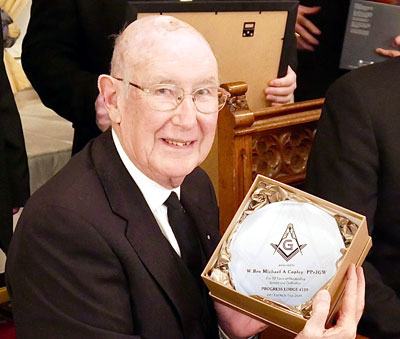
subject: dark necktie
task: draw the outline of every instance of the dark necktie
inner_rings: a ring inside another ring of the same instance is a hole
[[[183,261],[195,277],[198,278],[201,272],[202,266],[202,254],[198,234],[192,218],[186,212],[179,200],[175,192],[172,192],[164,204],[168,207],[168,219],[177,241],[181,252],[181,257]]]

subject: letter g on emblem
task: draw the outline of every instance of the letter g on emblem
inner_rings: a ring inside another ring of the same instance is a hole
[[[284,240],[282,245],[285,250],[293,250],[293,246],[292,239],[287,239],[285,240]]]

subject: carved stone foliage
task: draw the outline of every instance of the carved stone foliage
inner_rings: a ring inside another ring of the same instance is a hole
[[[292,176],[305,175],[307,161],[315,133],[315,128],[298,127],[289,131],[287,129],[283,132],[279,131],[275,133],[255,135],[252,140],[252,145],[253,179],[258,173],[278,180],[285,178],[288,179]],[[289,182],[290,180],[284,180]]]

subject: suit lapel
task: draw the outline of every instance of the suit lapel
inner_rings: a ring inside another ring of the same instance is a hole
[[[220,238],[218,226],[218,211],[215,206],[217,205],[216,201],[212,198],[214,198],[210,193],[210,201],[204,201],[204,197],[199,192],[198,187],[199,183],[189,182],[185,179],[181,189],[181,203],[193,219],[196,225],[202,246],[207,260],[208,260],[215,249]]]
[[[98,138],[93,144],[92,156],[99,178],[102,183],[112,210],[127,221],[127,227],[126,236],[134,251],[160,286],[165,292],[180,316],[183,324],[191,324],[194,319],[198,318],[200,310],[195,306],[200,304],[201,295],[194,280],[161,231],[152,213],[139,189],[124,166],[116,150],[110,133],[106,133]],[[188,294],[191,300],[188,302]]]

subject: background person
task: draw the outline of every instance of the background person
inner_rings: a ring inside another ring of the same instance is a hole
[[[400,145],[399,141],[400,121],[399,109],[400,105],[399,87],[400,83],[400,57],[352,71],[336,81],[328,91],[321,118],[318,124],[316,137],[314,141],[308,163],[306,182],[306,188],[311,193],[367,216],[368,227],[373,240],[373,246],[364,265],[366,280],[366,303],[365,312],[359,326],[359,333],[371,338],[400,338],[400,277],[398,273],[400,268],[400,215],[398,209],[400,202]]]
[[[299,35],[297,39],[298,50],[297,87],[295,94],[296,101],[301,101],[324,97],[329,86],[338,78],[349,71],[339,67],[342,49],[350,2],[350,0],[300,0],[296,24],[296,31]],[[393,40],[393,50],[384,50],[378,46],[376,50],[379,54],[390,57],[394,57],[400,55],[398,48],[400,45],[400,35]]]
[[[0,247],[6,254],[13,231],[13,224],[12,215],[18,211],[19,207],[23,207],[29,196],[29,176],[28,165],[21,123],[19,115],[7,76],[3,60],[3,34],[0,34],[0,99]]]

